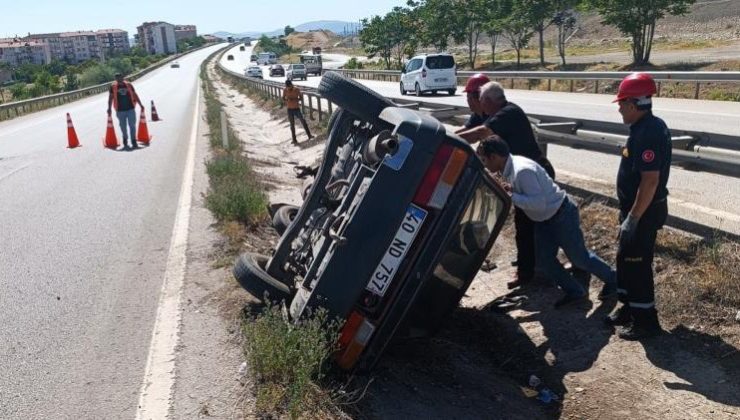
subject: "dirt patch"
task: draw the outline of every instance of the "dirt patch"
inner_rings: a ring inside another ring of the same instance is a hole
[[[433,339],[394,345],[371,376],[350,378],[350,388],[365,396],[354,411],[357,418],[601,418],[740,418],[740,388],[737,325],[724,321],[721,328],[710,325],[690,328],[680,313],[701,320],[703,313],[695,312],[702,299],[674,304],[668,290],[675,289],[676,272],[687,272],[699,257],[689,258],[691,243],[672,239],[674,232],[662,231],[658,260],[658,297],[668,334],[642,343],[620,341],[603,323],[603,317],[613,310],[615,301],[600,302],[596,297],[601,286],[595,279],[589,304],[557,311],[552,304],[562,293],[546,282],[512,293],[505,288],[515,269],[510,263],[514,256],[511,220],[493,248],[490,259],[497,269],[479,273],[461,304]],[[268,193],[274,202],[300,203],[300,181],[293,176],[292,165],[310,163],[320,155],[323,145],[292,146],[285,120],[276,120],[245,96],[225,84],[217,87],[233,125],[239,132],[248,154],[261,162],[258,172],[270,175],[274,184]],[[616,217],[614,211],[595,202],[581,208],[588,245],[609,261],[614,262]],[[527,383],[533,374],[560,398],[561,403],[542,403]],[[502,296],[525,296],[505,310],[496,310],[489,304]],[[265,241],[265,231],[249,234],[247,244],[255,238]],[[679,308],[675,314],[663,308],[668,304]]]

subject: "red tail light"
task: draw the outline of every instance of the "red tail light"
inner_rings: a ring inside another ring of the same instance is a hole
[[[418,205],[439,209],[443,208],[467,161],[468,155],[463,149],[453,147],[445,144],[440,147],[421,184],[418,189],[413,202]]]
[[[375,330],[375,326],[357,312],[352,312],[346,321],[342,329],[339,341],[340,350],[337,356],[337,363],[342,369],[349,370],[354,366]]]

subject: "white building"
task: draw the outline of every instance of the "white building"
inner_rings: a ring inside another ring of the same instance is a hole
[[[65,61],[71,64],[76,64],[92,59],[104,61],[104,52],[99,43],[96,33],[91,31],[76,31],[72,32],[41,34],[29,34],[24,40],[40,42],[47,44],[50,50],[51,58]]]
[[[189,39],[197,37],[197,29],[195,25],[175,25],[175,37],[177,42],[183,39]]]
[[[128,32],[120,29],[104,29],[96,31],[98,42],[103,51],[106,56],[114,54],[121,54],[129,52],[130,48],[128,36]]]
[[[164,22],[145,22],[137,28],[139,45],[149,53],[154,54],[167,54],[176,53],[177,49],[175,31],[175,25]]]
[[[8,64],[14,67],[24,64],[36,64],[40,65],[47,64],[52,60],[50,49],[48,44],[39,41],[15,39],[2,39],[0,42],[0,61]]]

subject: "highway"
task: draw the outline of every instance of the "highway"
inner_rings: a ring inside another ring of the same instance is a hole
[[[670,196],[669,201],[671,214],[683,219],[740,235],[740,180],[732,177],[688,170],[673,166],[669,183]],[[740,102],[703,101],[663,98],[655,98],[654,113],[665,120],[670,128],[706,132],[740,137]],[[528,113],[581,119],[622,122],[612,95],[512,90],[506,89],[507,98],[521,106]],[[581,186],[585,185],[604,195],[616,196],[614,184],[619,163],[619,156],[554,145],[548,147],[548,155],[556,169],[560,180]],[[414,99],[413,95],[402,96],[397,83],[374,81],[358,80],[362,83],[390,99]],[[242,73],[248,64],[250,49],[246,51],[231,50],[235,60],[222,60],[222,65],[231,70]],[[439,95],[422,97],[423,101],[460,106],[468,106],[460,88],[455,96]],[[310,76],[306,82],[299,81],[295,84],[313,87],[318,86],[320,78]],[[284,78],[264,77],[268,80],[283,81]],[[264,65],[263,74],[268,75]]]
[[[162,67],[133,83],[149,112],[149,101],[154,99],[162,121],[147,124],[153,139],[150,146],[129,152],[103,149],[102,142],[106,125],[107,93],[0,123],[0,335],[0,419],[135,418],[166,266],[193,126],[200,63],[218,47],[210,47],[180,58],[181,68]],[[71,114],[82,148],[67,149],[65,114]]]

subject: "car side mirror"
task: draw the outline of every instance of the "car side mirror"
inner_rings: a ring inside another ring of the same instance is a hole
[[[402,74],[405,74],[406,72],[406,68],[404,67],[401,71]]]

